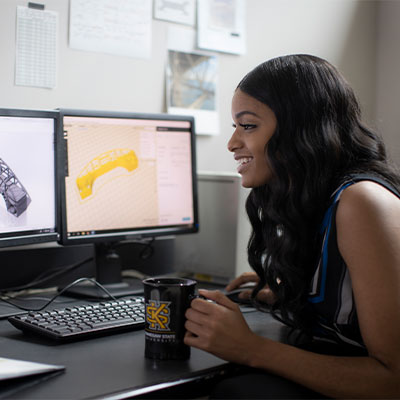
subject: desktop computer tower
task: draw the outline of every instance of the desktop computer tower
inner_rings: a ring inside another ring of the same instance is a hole
[[[241,176],[235,173],[213,172],[198,172],[199,232],[195,234],[177,235],[174,241],[174,270],[181,275],[189,276],[199,281],[214,283],[225,284],[235,277],[237,269],[237,252],[239,213],[244,213],[244,209],[240,211],[240,198]]]

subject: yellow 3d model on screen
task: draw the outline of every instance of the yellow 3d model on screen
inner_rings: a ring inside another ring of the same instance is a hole
[[[138,167],[138,158],[133,150],[127,149],[114,149],[101,154],[89,162],[83,169],[76,180],[76,181],[81,199],[85,199],[92,194],[92,189],[94,182],[97,178],[118,167],[124,167],[129,173]]]

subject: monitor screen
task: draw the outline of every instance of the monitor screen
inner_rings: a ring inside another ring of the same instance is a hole
[[[96,264],[103,263],[100,259],[110,248],[110,244],[127,240],[195,232],[198,230],[194,121],[192,117],[161,114],[140,114],[75,110],[60,110],[61,130],[64,142],[62,147],[64,158],[63,165],[64,175],[61,188],[62,214],[61,244],[96,243]]]
[[[57,226],[56,169],[56,131],[58,124],[58,113],[53,111],[0,109],[0,192],[2,196],[0,200],[0,247],[3,247],[52,241],[58,241]]]

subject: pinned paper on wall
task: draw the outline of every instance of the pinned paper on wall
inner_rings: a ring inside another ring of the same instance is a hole
[[[17,10],[16,37],[16,47],[15,80],[15,85],[49,88],[54,88],[56,85],[57,75],[56,71],[57,67],[57,44],[58,16],[57,12],[31,8],[18,5]]]
[[[214,135],[218,134],[219,122],[218,124],[217,101],[217,57],[209,55],[183,52],[174,50],[168,50],[167,79],[167,98],[168,112],[174,114],[193,115],[195,120],[196,133]]]
[[[245,0],[202,0],[197,2],[198,24],[198,48],[229,53],[236,54],[243,54],[246,52],[245,27]]]
[[[154,18],[162,20],[194,26],[195,22],[196,9],[195,4],[195,0],[155,0],[154,9]]]
[[[152,0],[70,0],[70,15],[69,46],[74,49],[147,59],[151,57],[151,33],[152,11]]]

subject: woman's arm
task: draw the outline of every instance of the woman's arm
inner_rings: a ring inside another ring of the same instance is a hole
[[[197,299],[192,302],[192,307],[187,312],[187,334],[185,340],[187,344],[210,352],[226,360],[263,369],[282,376],[330,397],[371,398],[400,398],[400,201],[381,186],[370,182],[360,182],[348,188],[343,192],[337,211],[337,229],[339,249],[349,269],[352,282],[361,332],[369,353],[369,357],[342,357],[316,354],[258,336],[250,331],[237,306],[219,292],[203,292],[204,295],[219,304],[214,304]]]

